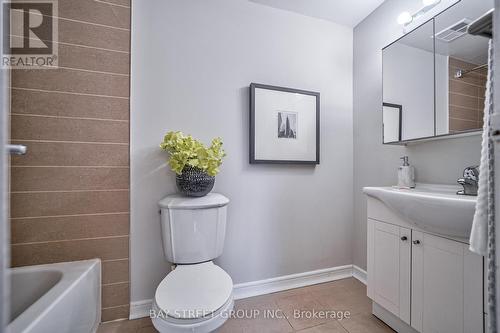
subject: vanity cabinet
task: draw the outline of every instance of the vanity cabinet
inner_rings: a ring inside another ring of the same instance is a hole
[[[376,302],[408,324],[410,324],[410,283],[411,261],[411,250],[410,246],[411,234],[410,229],[374,220],[370,220],[370,227],[372,228],[371,253],[372,270],[369,271],[370,280],[369,287],[371,293],[370,297]]]
[[[379,201],[369,197],[368,208],[368,268],[367,289],[368,297],[392,315],[386,322],[398,332],[449,333],[483,333],[483,258],[469,251],[467,241],[459,239],[451,239],[427,232],[405,221],[391,211]],[[394,325],[395,317],[399,321],[398,325]]]
[[[411,326],[420,332],[482,332],[483,319],[482,296],[482,257],[470,252],[467,244],[422,232],[412,230],[412,291]]]

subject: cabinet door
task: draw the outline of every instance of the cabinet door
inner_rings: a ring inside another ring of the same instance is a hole
[[[373,220],[369,220],[369,261],[368,265],[369,287],[368,296],[374,301],[406,322],[410,324],[410,245],[411,233],[409,229]]]
[[[482,332],[482,258],[469,252],[468,245],[447,239],[420,232],[412,231],[412,287],[411,326],[421,333],[471,333]]]

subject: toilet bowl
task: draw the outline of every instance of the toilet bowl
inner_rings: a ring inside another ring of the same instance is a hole
[[[152,322],[156,329],[162,333],[173,332],[189,332],[206,333],[211,332],[223,325],[230,315],[234,305],[233,296],[233,283],[231,277],[222,269],[211,261],[222,254],[225,235],[227,198],[219,194],[211,193],[204,197],[198,198],[185,197],[178,195],[168,196],[160,201],[162,238],[164,251],[167,261],[176,264],[176,268],[172,271],[161,281],[156,290],[152,308]]]
[[[157,318],[153,318],[153,325],[161,332],[210,332],[221,326],[227,319],[233,307],[232,289],[233,285],[232,280],[228,274],[211,262],[189,265],[180,265],[164,278],[156,290],[153,307],[153,312]]]

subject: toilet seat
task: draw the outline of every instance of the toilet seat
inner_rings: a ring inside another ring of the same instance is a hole
[[[233,283],[229,275],[223,270],[212,262],[206,262],[198,264],[178,266],[164,278],[157,288],[153,304],[153,312],[160,315],[152,319],[155,327],[161,332],[210,332],[221,326],[228,318],[234,304],[232,294]]]

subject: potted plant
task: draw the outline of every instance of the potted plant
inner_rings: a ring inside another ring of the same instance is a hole
[[[222,138],[213,138],[210,148],[206,146],[200,141],[195,139],[190,135],[185,135],[181,132],[170,131],[165,136],[163,141],[160,145],[161,149],[168,152],[170,156],[168,162],[171,168],[176,174],[176,183],[179,190],[183,195],[198,197],[204,196],[212,190],[215,182],[215,177],[218,173],[223,158],[226,154],[222,148]]]

